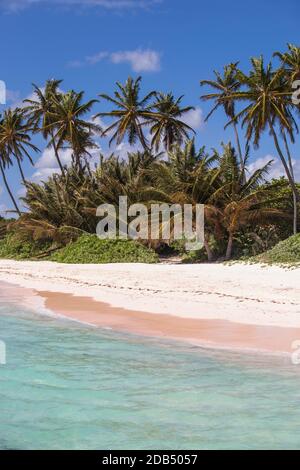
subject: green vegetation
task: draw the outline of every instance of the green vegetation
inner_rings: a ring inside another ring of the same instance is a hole
[[[293,265],[300,264],[300,234],[292,236],[287,239],[280,242],[272,249],[254,258],[251,258],[250,261],[263,262],[261,263],[284,264],[288,264]]]
[[[158,256],[154,251],[145,247],[139,243],[131,240],[101,240],[95,235],[84,235],[75,242],[71,243],[51,256],[51,260],[62,263],[79,264],[77,263],[88,264],[121,263],[154,263],[158,262]]]
[[[13,232],[0,239],[0,258],[22,260],[33,259],[41,255],[49,249],[49,245],[41,242],[24,241],[17,236]]]
[[[0,255],[20,258],[46,256],[55,249],[62,249],[50,258],[66,262],[101,262],[137,261],[156,262],[157,256],[137,242],[100,241],[94,237],[97,225],[96,208],[103,203],[112,204],[117,209],[120,196],[127,196],[129,204],[142,203],[150,209],[151,203],[205,205],[205,248],[196,253],[185,253],[184,247],[174,244],[172,232],[169,240],[149,240],[149,244],[157,253],[168,252],[182,256],[185,262],[214,261],[229,260],[258,255],[269,250],[280,241],[298,232],[300,189],[294,175],[292,148],[299,130],[299,106],[292,101],[292,83],[300,78],[300,48],[289,43],[287,51],[274,53],[278,65],[264,62],[263,57],[251,59],[249,71],[240,70],[238,62],[225,65],[221,73],[216,71],[214,79],[202,80],[200,85],[210,89],[200,98],[213,104],[206,120],[212,117],[216,109],[223,110],[226,127],[232,127],[235,139],[235,148],[232,143],[222,144],[216,149],[196,148],[193,129],[188,125],[188,115],[194,108],[183,104],[184,96],[177,97],[171,92],[154,90],[144,94],[142,90],[142,79],[129,77],[124,84],[118,82],[112,94],[99,93],[100,100],[85,101],[84,92],[69,91],[61,92],[61,80],[48,80],[43,87],[33,86],[33,96],[20,107],[6,110],[0,120],[0,174],[18,219],[8,226],[0,220],[0,238],[6,237],[1,242]],[[33,154],[40,152],[33,142],[37,134],[42,137],[56,159],[58,171],[39,184],[26,181],[23,170],[23,160],[34,164]],[[286,177],[269,182],[272,161],[250,172],[251,149],[259,146],[264,133],[270,133],[274,154],[281,162]],[[27,194],[21,200],[26,209],[23,213],[7,179],[7,169],[16,164]],[[117,151],[107,158],[100,154],[101,137],[110,137],[109,145],[116,144]],[[122,160],[118,154],[118,145],[123,143],[134,147],[139,146],[139,151],[131,152]],[[71,149],[71,160],[68,165],[64,164],[64,149]],[[99,162],[90,159],[98,148]],[[102,118],[111,120],[103,125]],[[102,108],[104,101],[110,109]]]

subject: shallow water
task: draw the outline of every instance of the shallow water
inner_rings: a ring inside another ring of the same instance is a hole
[[[268,448],[300,449],[300,366],[292,366],[289,358],[276,358],[209,351],[185,345],[123,335],[41,315],[0,301],[0,340],[5,341],[7,348],[7,364],[0,366],[0,449],[223,449],[253,449]]]

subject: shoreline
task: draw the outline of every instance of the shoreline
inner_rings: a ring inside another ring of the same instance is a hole
[[[210,265],[175,266],[167,265],[156,267],[149,265],[65,265],[46,262],[21,262],[0,260],[0,281],[20,286],[26,290],[26,305],[37,308],[45,308],[62,317],[99,327],[143,336],[177,340],[204,347],[257,352],[282,353],[292,353],[292,341],[300,339],[300,290],[295,283],[299,273],[258,266],[234,266],[214,265],[213,272],[219,273],[218,284],[211,292],[207,292],[211,280],[209,276]],[[265,281],[261,287],[257,283],[257,289],[261,295],[255,299],[250,287],[254,284],[249,283],[247,293],[245,284],[251,276]],[[185,275],[189,278],[182,278],[183,288],[180,292],[175,289],[180,281],[178,274]],[[199,292],[199,275],[204,272],[208,275],[201,280],[201,292]],[[275,280],[275,284],[266,285],[271,279]],[[283,278],[278,279],[278,274],[284,274]],[[238,291],[235,296],[232,291],[233,288]],[[270,299],[272,293],[276,294],[275,298]],[[236,278],[239,273],[239,286]],[[169,288],[169,292],[165,289],[166,283]]]

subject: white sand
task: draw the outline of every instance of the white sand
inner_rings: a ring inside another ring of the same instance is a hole
[[[243,323],[262,325],[273,325],[285,327],[300,327],[300,269],[288,270],[278,267],[268,267],[257,265],[235,264],[231,266],[222,264],[180,265],[115,264],[105,265],[67,265],[49,262],[20,262],[0,259],[0,280],[40,291],[61,292],[91,297],[116,307],[152,313],[172,314],[177,316],[201,319],[220,319]]]

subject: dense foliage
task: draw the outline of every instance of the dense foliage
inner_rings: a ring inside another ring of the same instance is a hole
[[[78,263],[87,264],[120,263],[155,263],[158,261],[158,257],[154,251],[143,246],[139,243],[132,240],[101,240],[95,235],[86,235],[81,237],[75,242],[71,243],[64,248],[55,253],[51,258],[55,262],[76,264]]]
[[[266,252],[256,257],[255,261],[266,263],[291,264],[300,264],[300,233],[282,241],[269,251]]]
[[[175,97],[173,93],[151,91],[143,96],[141,76],[136,79],[129,77],[125,84],[117,83],[113,94],[100,93],[99,100],[85,101],[83,92],[62,92],[60,80],[48,80],[44,87],[33,86],[33,96],[25,101],[22,107],[6,110],[0,120],[0,172],[18,219],[9,225],[10,232],[7,237],[7,223],[0,220],[0,237],[6,237],[1,243],[0,256],[32,257],[46,249],[45,256],[50,255],[53,250],[63,249],[52,257],[62,261],[79,262],[87,259],[91,262],[115,261],[123,250],[127,260],[151,259],[152,253],[139,244],[97,241],[94,236],[97,224],[96,209],[102,202],[118,206],[119,196],[128,196],[128,203],[143,203],[149,207],[151,203],[186,204],[204,204],[206,224],[204,249],[197,253],[185,253],[182,245],[174,244],[172,232],[169,240],[148,240],[148,245],[160,252],[166,245],[190,262],[206,259],[210,261],[256,255],[267,250],[299,230],[299,186],[296,182],[290,144],[294,142],[298,129],[299,105],[292,102],[292,82],[300,77],[300,49],[289,43],[287,52],[274,54],[281,61],[278,68],[264,62],[263,57],[251,59],[251,70],[247,74],[235,63],[226,65],[222,73],[215,72],[215,80],[201,80],[201,86],[209,87],[211,92],[203,94],[202,99],[214,103],[206,119],[210,118],[216,109],[222,109],[227,120],[226,126],[234,127],[235,147],[230,143],[223,146],[221,151],[196,148],[193,129],[187,124],[186,117],[193,107],[182,105],[183,96]],[[45,181],[38,184],[25,179],[22,165],[25,158],[34,164],[33,154],[39,151],[32,141],[35,134],[40,134],[52,150],[58,169]],[[277,157],[281,160],[285,178],[267,181],[272,161],[250,173],[249,166],[251,146],[258,147],[264,132],[268,132],[272,138]],[[99,153],[99,164],[90,164],[92,153],[99,147],[99,137],[109,137],[110,143],[140,145],[141,151],[128,153],[127,159],[120,159],[117,153],[105,158]],[[17,165],[26,193],[22,200],[22,210],[7,181],[7,170],[13,164]],[[109,111],[100,110],[93,118],[90,114],[93,108],[101,106],[102,101],[112,107]],[[71,149],[72,157],[67,166],[63,161],[62,153],[66,148]],[[105,129],[101,118],[113,119]],[[241,129],[245,129],[245,146],[240,135]],[[83,257],[84,245],[92,251]],[[136,251],[136,258],[129,253]]]

